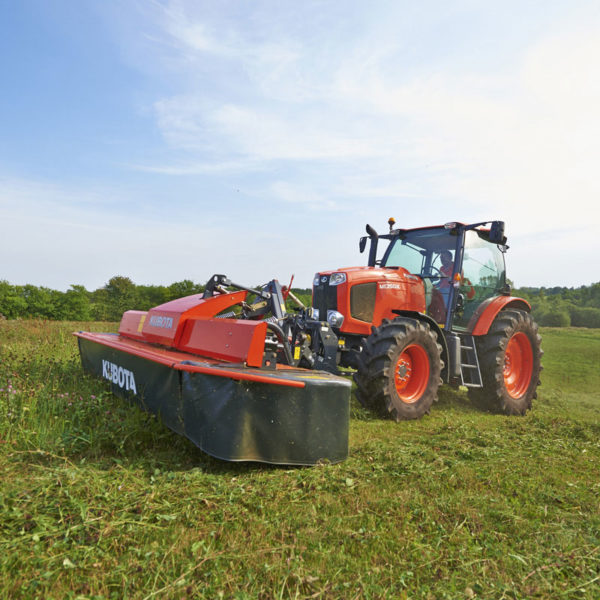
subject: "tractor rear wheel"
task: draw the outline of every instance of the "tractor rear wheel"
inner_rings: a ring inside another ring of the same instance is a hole
[[[537,325],[530,314],[521,310],[510,309],[500,312],[492,324],[487,335],[477,338],[477,348],[480,361],[483,389],[469,389],[469,396],[482,408],[510,415],[523,415],[531,408],[533,399],[537,397],[537,387],[540,383],[541,359],[543,353]]]
[[[372,330],[372,334],[365,340],[354,377],[357,386],[356,395],[363,406],[382,416],[387,416],[397,421],[418,418],[428,412],[432,404],[437,398],[437,391],[441,381],[440,374],[442,366],[441,355],[442,349],[428,324],[412,319],[400,317],[392,321],[384,320],[381,326]]]

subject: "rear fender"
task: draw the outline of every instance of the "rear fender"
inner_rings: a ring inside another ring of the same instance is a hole
[[[449,379],[449,352],[446,339],[441,329],[436,321],[426,314],[414,311],[398,310],[392,310],[393,313],[399,316],[414,319],[428,324],[432,330],[436,335],[438,342],[442,346],[441,360],[443,361],[444,365],[441,372],[441,377],[444,383],[448,383]]]
[[[506,296],[498,296],[485,301],[480,306],[474,314],[468,325],[468,331],[474,336],[481,336],[487,334],[492,323],[500,311],[508,308],[512,308],[531,312],[531,306],[527,301],[521,298]]]

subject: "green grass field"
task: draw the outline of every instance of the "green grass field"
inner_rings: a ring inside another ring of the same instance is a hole
[[[73,329],[107,330],[106,324],[1,321],[0,330],[0,598],[422,598],[600,598],[600,331],[577,329],[543,329],[544,365],[540,397],[527,417],[507,417],[478,412],[463,393],[444,389],[430,416],[416,422],[393,423],[373,418],[353,403],[349,459],[340,464],[306,468],[287,468],[219,462],[203,454],[185,439],[170,432],[157,419],[112,396],[103,382],[82,375]]]

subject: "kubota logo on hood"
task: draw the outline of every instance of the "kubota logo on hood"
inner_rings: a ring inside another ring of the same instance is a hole
[[[128,391],[132,391],[135,395],[137,392],[134,376],[133,372],[132,372],[106,360],[102,360],[102,376],[116,385]]]

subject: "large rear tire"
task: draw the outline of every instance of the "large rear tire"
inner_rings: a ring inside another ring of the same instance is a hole
[[[540,383],[542,348],[537,325],[530,314],[522,310],[508,309],[499,313],[486,335],[475,339],[480,360],[483,389],[471,388],[469,394],[476,404],[485,409],[510,415],[523,415],[531,408],[533,399],[537,398],[537,387]]]
[[[372,334],[365,340],[354,377],[357,386],[356,395],[360,403],[368,409],[380,415],[389,417],[397,421],[419,418],[429,411],[432,404],[437,398],[437,392],[441,381],[440,374],[442,366],[441,355],[442,349],[428,324],[412,319],[400,317],[392,321],[384,320],[381,326],[372,330]]]

